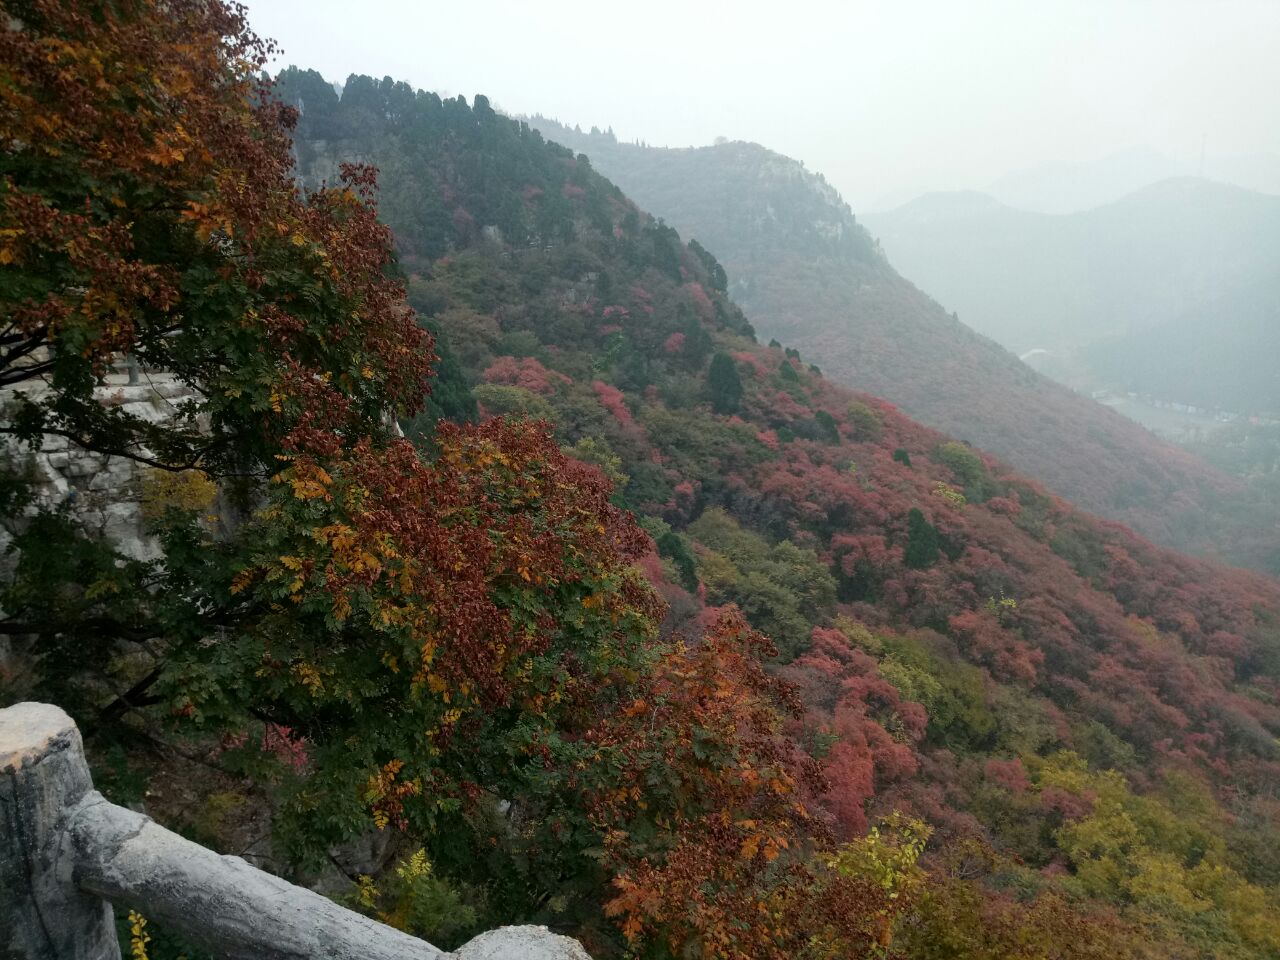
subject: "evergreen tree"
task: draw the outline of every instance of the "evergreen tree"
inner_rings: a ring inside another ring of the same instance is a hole
[[[656,542],[660,555],[671,560],[679,575],[681,585],[687,590],[696,591],[698,583],[696,562],[692,551],[680,535],[672,531],[668,531],[658,538]]]
[[[402,420],[401,425],[405,435],[416,442],[429,441],[434,435],[438,421],[445,420],[455,423],[474,422],[479,420],[478,408],[461,367],[442,333],[427,324],[423,324],[435,339],[435,351],[437,355],[431,392],[424,398],[421,410],[412,417]]]
[[[908,539],[904,556],[905,565],[914,569],[922,569],[932,566],[939,558],[939,539],[937,529],[926,520],[921,510],[913,506],[908,515]]]
[[[834,417],[825,410],[817,410],[814,416],[820,438],[825,442],[831,444],[838,444],[841,440],[838,424]]]
[[[727,353],[719,352],[713,356],[708,373],[708,385],[712,407],[716,413],[729,414],[738,411],[743,393],[743,387],[734,360]]]

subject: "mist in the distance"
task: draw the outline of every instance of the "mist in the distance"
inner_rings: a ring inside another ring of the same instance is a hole
[[[1202,146],[1209,156],[1208,174],[1226,179],[1232,158],[1280,157],[1280,5],[1269,0],[1232,0],[1210,4],[1181,0],[1057,0],[956,3],[945,0],[901,3],[688,3],[665,0],[635,5],[566,0],[538,4],[484,0],[463,4],[375,0],[355,7],[339,0],[257,0],[250,8],[255,29],[283,44],[282,63],[306,64],[339,81],[350,73],[385,75],[437,92],[484,93],[509,113],[551,115],[571,124],[611,126],[620,138],[668,146],[708,145],[718,136],[759,142],[823,172],[858,212],[888,208],[929,190],[988,189],[1010,173],[1060,165],[1093,164],[1137,147],[1169,158],[1163,174],[1197,174]]]

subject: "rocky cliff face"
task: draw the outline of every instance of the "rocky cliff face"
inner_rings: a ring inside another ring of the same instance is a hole
[[[32,482],[35,498],[26,515],[40,508],[66,510],[88,530],[112,542],[127,557],[144,560],[157,558],[160,552],[157,542],[146,534],[143,509],[147,478],[153,469],[130,458],[86,452],[65,438],[48,436],[39,451],[7,440],[0,441],[0,460],[20,470]],[[102,404],[124,406],[129,413],[158,424],[174,416],[181,401],[195,396],[191,388],[165,373],[138,373],[133,384],[128,373],[111,373],[95,393]],[[0,529],[0,551],[8,544],[12,531]],[[42,387],[22,386],[28,394],[38,393]],[[0,411],[8,398],[0,391]]]

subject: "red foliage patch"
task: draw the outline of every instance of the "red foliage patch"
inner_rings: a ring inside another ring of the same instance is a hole
[[[621,426],[629,428],[634,426],[634,419],[626,404],[624,395],[619,389],[602,381],[597,380],[592,382],[592,388],[595,392],[600,402],[614,417]]]
[[[517,358],[510,356],[502,356],[497,358],[482,374],[485,381],[489,383],[517,386],[541,394],[551,394],[557,385],[572,383],[571,379],[563,374],[546,368],[534,357]]]

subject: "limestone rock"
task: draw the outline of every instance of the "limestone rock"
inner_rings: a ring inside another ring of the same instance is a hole
[[[155,559],[161,553],[158,542],[145,534],[141,508],[142,481],[148,467],[130,459],[87,452],[60,436],[47,436],[39,450],[33,450],[6,439],[0,439],[0,458],[25,469],[33,484],[36,508],[51,509],[62,507],[92,531],[97,532],[128,557],[141,560]],[[162,424],[179,417],[179,405],[197,396],[190,387],[168,374],[150,372],[143,383],[128,384],[126,374],[112,373],[97,391],[98,399],[105,405],[121,406],[147,422]],[[0,390],[0,411],[5,406],[7,391]],[[39,394],[41,388],[24,385],[23,390]]]

